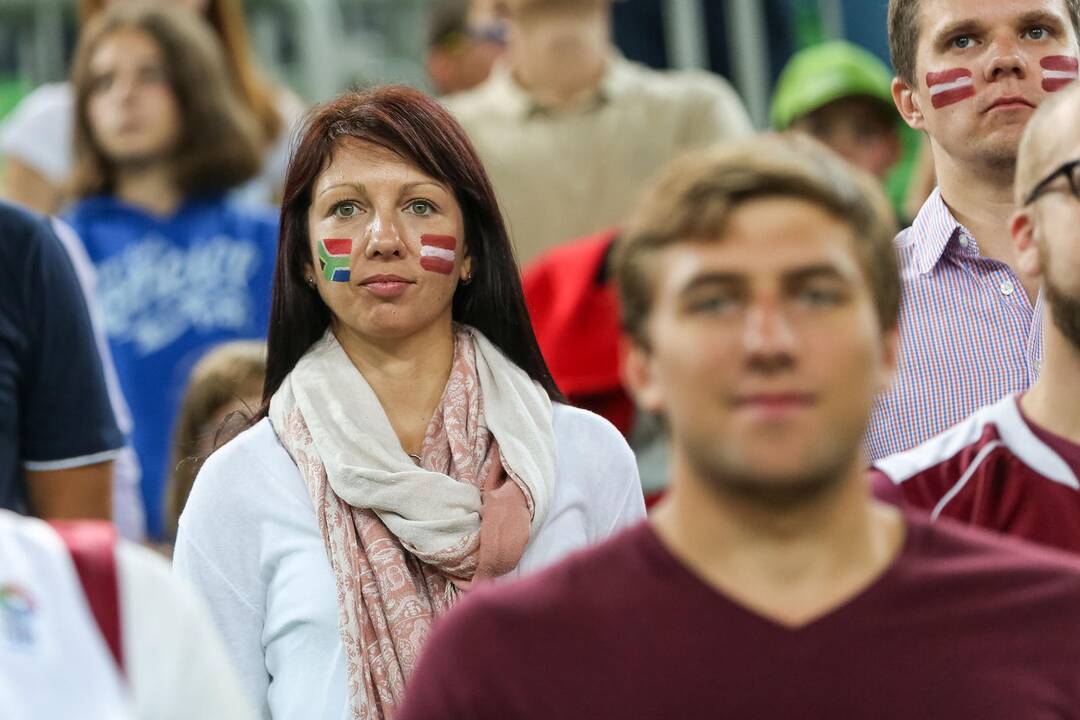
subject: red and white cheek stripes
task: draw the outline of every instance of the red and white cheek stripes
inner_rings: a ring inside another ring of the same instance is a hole
[[[422,268],[429,271],[448,275],[453,273],[456,256],[457,240],[452,236],[427,234],[421,236],[421,249],[420,264]]]
[[[1040,62],[1042,73],[1042,87],[1044,91],[1054,92],[1062,89],[1077,79],[1080,62],[1075,58],[1068,56],[1046,56]]]
[[[931,94],[931,101],[935,109],[940,109],[972,97],[976,94],[972,72],[962,67],[944,71],[927,73],[926,82]]]

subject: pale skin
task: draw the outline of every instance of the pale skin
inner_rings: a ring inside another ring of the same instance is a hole
[[[514,80],[542,106],[557,110],[570,111],[589,101],[597,92],[612,52],[610,17],[610,0],[502,0],[502,7],[509,24],[508,62]]]
[[[1011,231],[1018,261],[1018,270],[1033,283],[1040,286],[1049,274],[1057,287],[1075,297],[1080,295],[1080,202],[1073,198],[1065,177],[1058,177],[1040,198],[1030,205],[1021,205],[1012,219]],[[1049,311],[1044,314],[1043,362],[1038,379],[1021,400],[1023,410],[1033,422],[1055,434],[1080,444],[1080,405],[1073,400],[1080,397],[1080,350],[1066,338],[1053,322]],[[1080,88],[1073,87],[1052,112],[1038,115],[1032,123],[1032,135],[1021,149],[1021,171],[1018,176],[1018,195],[1026,199],[1035,185],[1067,161],[1080,159],[1080,128],[1072,120],[1080,110]],[[1039,132],[1052,127],[1053,132]]]
[[[305,271],[332,312],[332,328],[343,349],[375,392],[405,452],[419,455],[427,429],[445,388],[453,360],[452,299],[458,283],[471,276],[472,262],[465,247],[463,214],[451,189],[387,150],[354,139],[343,142],[313,187],[308,226],[312,262]],[[327,238],[352,238],[349,283],[330,282],[318,269],[318,241]],[[453,271],[448,275],[423,269],[420,265],[420,236],[427,234],[447,235],[459,240]],[[395,281],[375,282],[392,276]]]
[[[990,3],[980,0],[922,0],[920,11],[920,37],[916,58],[914,85],[899,77],[893,81],[893,97],[901,114],[910,127],[927,132],[942,196],[957,220],[972,232],[983,255],[1015,267],[1017,259],[1008,229],[1013,208],[1013,186],[1017,145],[1031,114],[1048,94],[1041,86],[1040,59],[1049,55],[1078,56],[1080,49],[1063,0],[1006,0]],[[935,110],[925,78],[927,73],[965,67],[972,72],[977,96]],[[1024,286],[1029,298],[1034,298],[1037,287],[1025,278]]]
[[[855,258],[852,231],[841,221],[805,201],[769,197],[744,203],[733,212],[721,236],[675,244],[655,253],[652,305],[646,327],[648,346],[634,342],[626,358],[625,378],[639,404],[666,417],[671,434],[672,472],[669,494],[650,518],[664,543],[708,584],[755,613],[787,628],[801,628],[831,612],[874,582],[899,554],[905,532],[900,512],[870,498],[861,441],[875,394],[888,386],[895,366],[896,331],[882,331],[866,279]]]
[[[180,140],[182,121],[179,105],[168,80],[163,53],[151,35],[136,29],[121,29],[108,36],[98,45],[89,62],[92,86],[87,105],[87,113],[94,140],[116,168],[115,196],[126,203],[163,216],[171,215],[180,205],[182,194],[175,180],[173,154]]]

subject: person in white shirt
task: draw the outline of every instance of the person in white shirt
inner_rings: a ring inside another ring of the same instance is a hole
[[[243,696],[220,639],[200,601],[189,588],[170,575],[166,561],[148,550],[122,540],[108,548],[113,554],[109,577],[90,577],[82,582],[62,536],[45,522],[0,509],[0,715],[6,720],[35,720],[41,718],[86,718],[152,720],[244,720],[254,717],[250,702]],[[115,584],[113,611],[119,614],[119,639],[105,637],[90,605],[84,583],[111,581]],[[109,646],[114,640],[119,644],[122,669]],[[102,565],[96,565],[96,575],[105,575]]]
[[[315,111],[304,130],[286,181],[261,418],[209,458],[199,474],[179,523],[174,568],[206,595],[250,695],[258,699],[264,717],[293,718],[392,717],[432,623],[475,583],[534,571],[643,518],[644,505],[633,455],[617,429],[596,415],[564,405],[533,336],[510,243],[484,169],[461,128],[438,102],[409,88],[392,86],[340,97]]]

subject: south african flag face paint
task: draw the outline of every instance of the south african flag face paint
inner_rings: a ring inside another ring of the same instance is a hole
[[[347,283],[350,279],[350,257],[352,246],[352,239],[324,239],[319,242],[318,250],[321,269],[325,278],[330,281]]]

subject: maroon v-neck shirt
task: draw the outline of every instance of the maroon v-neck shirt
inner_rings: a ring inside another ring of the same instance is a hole
[[[892,565],[862,593],[807,625],[791,630],[745,608],[703,582],[667,550],[646,522],[547,571],[515,583],[478,590],[438,624],[409,686],[400,720],[594,719],[601,718],[873,719],[1039,720],[1043,718],[1080,718],[1080,563],[1068,556],[944,521],[932,526],[918,516],[909,515],[904,547]]]

